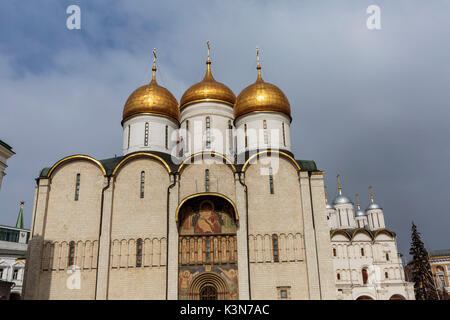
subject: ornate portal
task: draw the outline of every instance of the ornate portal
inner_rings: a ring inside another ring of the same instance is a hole
[[[234,208],[228,201],[220,197],[208,196],[200,196],[187,201],[180,210],[179,218],[179,299],[197,300],[201,299],[212,300],[228,300],[238,299],[238,282],[236,224]]]

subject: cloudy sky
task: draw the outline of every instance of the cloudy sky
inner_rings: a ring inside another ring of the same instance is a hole
[[[336,195],[336,174],[341,173],[344,193],[352,197],[359,191],[364,208],[368,203],[368,185],[373,184],[376,200],[384,209],[388,228],[397,232],[400,252],[408,253],[411,221],[415,221],[429,249],[450,248],[449,234],[450,158],[450,46],[449,1],[402,0],[394,1],[255,1],[102,1],[51,0],[27,1],[2,0],[0,5],[0,139],[11,145],[16,153],[9,161],[0,196],[0,225],[15,225],[20,200],[25,200],[25,226],[30,227],[35,179],[41,169],[68,155],[82,153],[101,159],[121,154],[122,130],[120,123],[123,105],[133,90],[151,79],[152,47],[158,48],[158,81],[180,99],[183,91],[203,77],[206,54],[205,41],[211,40],[213,71],[216,79],[226,84],[237,94],[255,79],[255,47],[260,46],[264,79],[279,86],[290,99],[293,120],[292,129],[293,151],[298,159],[312,159],[325,171],[330,199]],[[67,7],[75,3],[81,7],[81,30],[66,29]],[[381,30],[368,30],[366,9],[371,3],[381,7]]]

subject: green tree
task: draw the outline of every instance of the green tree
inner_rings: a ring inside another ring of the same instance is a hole
[[[420,236],[420,232],[417,231],[417,228],[413,221],[412,226],[411,243],[410,254],[413,258],[412,263],[412,273],[414,284],[416,300],[438,300],[439,298],[431,270],[431,267],[429,261],[429,254],[425,248]]]

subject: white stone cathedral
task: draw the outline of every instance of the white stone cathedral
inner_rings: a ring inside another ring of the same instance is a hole
[[[356,194],[356,208],[350,199],[343,194],[339,174],[338,177],[338,194],[330,205],[326,199],[327,220],[331,231],[331,242],[337,292],[337,299],[354,300],[415,300],[413,283],[406,281],[401,257],[397,249],[395,233],[386,228],[383,210],[374,200],[372,187],[370,185],[370,202],[365,211],[361,209],[358,194]]]
[[[167,89],[157,84],[155,58],[151,82],[135,90],[126,101],[123,111],[123,156],[100,160],[84,155],[71,155],[42,170],[37,180],[24,288],[24,299],[189,299],[193,300],[276,299],[336,299],[342,292],[337,290],[327,214],[322,170],[318,170],[314,161],[297,160],[291,151],[291,117],[289,100],[279,88],[262,80],[258,54],[257,80],[242,91],[237,98],[229,88],[213,78],[208,44],[208,56],[204,79],[186,90],[179,102]],[[332,232],[333,244],[337,241]]]

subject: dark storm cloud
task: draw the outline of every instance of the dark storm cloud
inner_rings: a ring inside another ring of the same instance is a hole
[[[203,76],[206,51],[204,42],[209,39],[212,45],[213,71],[216,78],[230,86],[236,94],[255,79],[255,46],[261,46],[264,79],[281,87],[291,101],[293,151],[298,159],[314,159],[320,168],[326,171],[329,199],[336,194],[335,174],[341,173],[345,194],[354,198],[354,193],[360,192],[363,206],[368,204],[368,184],[374,185],[375,199],[384,209],[388,227],[397,232],[400,251],[407,253],[409,245],[409,228],[412,220],[416,221],[430,249],[449,248],[448,229],[450,218],[448,206],[450,161],[449,90],[450,83],[448,1],[305,1],[301,2],[287,1],[266,2],[256,1],[161,2],[123,1],[111,6],[108,1],[37,1],[26,3],[5,1],[0,4],[0,138],[13,146],[17,154],[10,160],[0,197],[0,224],[14,225],[20,200],[26,200],[25,215],[26,226],[30,226],[35,178],[41,169],[70,154],[85,153],[101,159],[121,153],[122,136],[120,123],[123,104],[134,89],[149,80],[152,47],[158,48],[158,81],[180,98],[184,90]],[[82,12],[82,31],[70,31],[65,28],[65,8],[75,2],[80,5]],[[371,3],[381,6],[382,30],[372,32],[366,28],[366,9]]]

